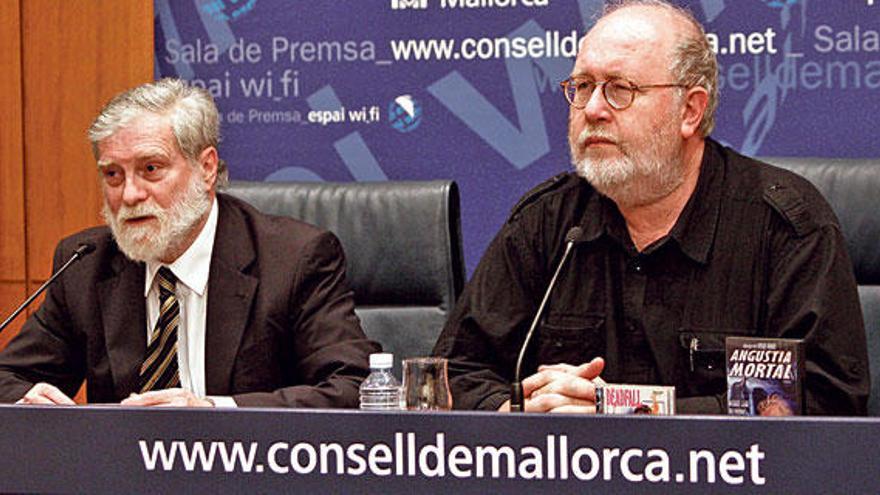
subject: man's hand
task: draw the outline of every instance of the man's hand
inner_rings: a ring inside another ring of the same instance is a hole
[[[197,397],[190,391],[179,388],[168,389],[151,391],[141,394],[134,393],[122,401],[120,405],[127,406],[145,406],[168,407],[214,407],[214,403],[206,399]]]
[[[76,405],[74,401],[63,393],[56,387],[47,383],[42,382],[36,384],[20,399],[15,404],[32,404],[55,405]]]
[[[540,366],[537,373],[528,377],[522,382],[525,401],[525,412],[542,412],[595,413],[595,392],[596,386],[593,380],[597,379],[604,367],[604,359],[596,358],[591,361],[577,366],[565,364],[544,365]],[[509,411],[509,400],[500,406],[499,411]]]

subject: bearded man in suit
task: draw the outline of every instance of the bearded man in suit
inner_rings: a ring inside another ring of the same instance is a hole
[[[89,134],[101,179],[106,226],[85,230],[60,242],[53,261],[57,269],[80,245],[94,246],[94,252],[70,268],[49,290],[42,306],[26,322],[21,332],[0,355],[0,401],[33,404],[74,404],[70,398],[86,378],[88,402],[120,402],[124,405],[346,407],[357,405],[359,384],[368,372],[368,355],[379,347],[365,337],[355,314],[352,293],[346,284],[344,255],[338,239],[329,232],[293,219],[264,215],[238,199],[217,192],[218,184],[225,181],[225,165],[218,157],[219,114],[209,93],[173,78],[138,86],[111,99],[91,125]]]

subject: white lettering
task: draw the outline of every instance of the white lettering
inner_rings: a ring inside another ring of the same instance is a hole
[[[715,483],[716,478],[715,469],[715,456],[711,451],[704,450],[690,452],[690,464],[689,468],[690,474],[690,482],[695,483],[699,482],[700,478],[700,472],[699,461],[703,460],[706,467],[706,479],[707,483]]]
[[[329,471],[328,464],[329,466],[329,454],[333,452],[335,458],[336,474],[344,474],[343,451],[342,446],[337,443],[332,443],[326,444],[322,443],[319,447],[320,455],[320,472],[326,475]]]
[[[466,478],[471,476],[472,471],[470,468],[473,462],[471,451],[471,449],[463,445],[456,445],[450,450],[448,462],[449,472],[454,476],[460,478]]]
[[[750,475],[752,483],[756,485],[764,485],[766,482],[766,478],[760,475],[760,461],[764,459],[765,455],[759,448],[758,444],[752,444],[744,456],[750,461]]]
[[[641,474],[638,474],[633,472],[630,467],[630,461],[632,457],[642,457],[642,452],[638,449],[628,449],[621,457],[620,462],[621,472],[627,481],[640,482],[645,477]]]
[[[537,447],[527,446],[522,448],[520,455],[529,457],[520,461],[518,469],[519,476],[524,479],[542,479],[543,463],[543,453]]]
[[[598,473],[600,468],[600,461],[597,453],[593,450],[589,448],[579,448],[572,454],[571,463],[572,470],[576,478],[583,481],[588,481],[594,479]],[[590,465],[588,470],[584,471],[581,465],[581,458],[585,457],[585,456],[589,458]]]
[[[392,453],[390,447],[386,444],[380,443],[375,445],[369,451],[367,459],[370,471],[374,474],[381,476],[386,476],[390,475],[392,471],[390,467],[383,467],[381,464],[387,465],[391,463],[392,459]]]
[[[661,449],[650,449],[648,452],[649,461],[645,467],[645,473],[646,479],[650,482],[666,482],[670,481],[670,462],[667,452]]]
[[[737,485],[742,484],[743,480],[743,476],[741,475],[745,468],[745,465],[743,457],[739,452],[733,451],[728,451],[721,455],[718,468],[721,478],[727,483]]]
[[[515,455],[513,449],[508,446],[497,447],[493,446],[477,446],[475,450],[477,459],[476,472],[477,477],[483,477],[485,474],[485,460],[486,456],[490,456],[492,471],[491,477],[495,478],[500,477],[502,456],[506,461],[507,471],[507,478],[513,478],[516,472],[515,467]]]
[[[278,451],[283,450],[285,451],[289,449],[289,445],[284,442],[276,442],[268,449],[267,455],[269,467],[272,472],[280,474],[286,474],[290,471],[287,466],[279,464],[276,457]]]
[[[445,433],[437,433],[435,445],[424,445],[419,452],[418,459],[418,463],[420,471],[425,477],[441,477],[445,476]],[[433,456],[435,460],[434,462],[435,466],[432,468],[429,463],[429,456]]]
[[[355,464],[355,467],[349,467],[346,472],[351,475],[361,475],[365,473],[367,469],[367,465],[366,462],[361,454],[366,448],[364,443],[355,443],[346,448],[346,457]]]
[[[312,445],[306,442],[302,442],[295,445],[290,451],[290,464],[294,471],[299,474],[309,474],[314,470],[317,464],[317,453]],[[300,463],[300,453],[305,454],[306,460],[305,466]]]

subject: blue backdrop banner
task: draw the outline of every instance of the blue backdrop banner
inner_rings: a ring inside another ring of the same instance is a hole
[[[570,72],[578,40],[592,24],[604,2],[596,0],[155,0],[156,26],[155,59],[156,77],[177,76],[207,88],[216,98],[223,118],[221,151],[235,179],[361,181],[452,178],[461,186],[465,256],[470,273],[517,198],[543,179],[571,168],[566,133],[568,107],[558,85]],[[876,115],[880,102],[880,0],[681,0],[704,24],[719,57],[721,96],[715,138],[749,155],[876,157]]]

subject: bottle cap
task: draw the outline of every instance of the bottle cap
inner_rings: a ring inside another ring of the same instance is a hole
[[[393,367],[393,353],[374,353],[369,355],[369,362],[370,368],[384,369]]]

